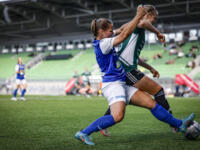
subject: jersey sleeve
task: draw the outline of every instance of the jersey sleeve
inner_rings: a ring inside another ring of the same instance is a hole
[[[15,71],[18,72],[19,70],[19,65],[16,65],[15,67]]]
[[[111,37],[113,38],[106,38],[101,40],[100,43],[100,48],[103,54],[107,54],[113,49],[113,45],[115,38],[116,37]]]

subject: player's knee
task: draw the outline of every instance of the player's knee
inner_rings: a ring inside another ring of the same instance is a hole
[[[150,99],[146,107],[149,109],[153,109],[156,105],[156,101],[151,99]]]
[[[162,86],[158,87],[160,88],[157,88],[156,94],[154,96],[155,100],[156,99],[161,96],[165,95],[165,94],[164,90]]]
[[[158,84],[156,88],[157,89],[157,93],[156,93],[157,95],[160,91],[164,91],[164,90],[162,86]]]
[[[124,116],[124,112],[118,112],[113,115],[115,122],[116,123],[117,123],[123,120]]]

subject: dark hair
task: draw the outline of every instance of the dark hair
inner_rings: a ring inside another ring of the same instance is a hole
[[[95,37],[99,34],[98,33],[99,29],[103,29],[105,31],[107,28],[108,30],[109,25],[112,24],[112,21],[108,19],[104,18],[100,18],[98,19],[93,19],[91,23],[91,31]]]
[[[151,15],[158,15],[158,12],[156,8],[155,7],[155,6],[147,4],[148,5],[144,5],[144,8],[147,12],[148,13]]]

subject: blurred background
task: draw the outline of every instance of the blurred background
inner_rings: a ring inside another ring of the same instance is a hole
[[[160,79],[154,79],[163,86],[167,95],[172,97],[175,96],[199,96],[200,72],[200,0],[103,0],[99,1],[89,0],[0,0],[0,90],[0,94],[12,94],[15,84],[15,66],[19,57],[23,58],[23,62],[26,66],[26,79],[28,84],[27,95],[63,95],[76,94],[74,95],[84,94],[84,90],[81,92],[82,87],[77,91],[74,80],[77,75],[80,87],[85,78],[83,72],[90,72],[89,79],[91,88],[90,95],[101,95],[101,78],[100,74],[91,43],[93,39],[90,29],[91,19],[103,17],[111,19],[114,24],[114,29],[131,20],[135,15],[138,4],[150,4],[156,7],[159,13],[158,19],[155,25],[166,37],[167,46],[163,47],[158,41],[155,34],[146,31],[146,43],[141,55],[143,60],[150,64],[160,72]],[[138,68],[143,72],[150,77],[152,77],[149,71],[142,68]]]

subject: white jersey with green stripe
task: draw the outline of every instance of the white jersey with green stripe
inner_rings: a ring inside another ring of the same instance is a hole
[[[136,28],[133,32],[124,42],[120,44],[120,46],[116,48],[116,52],[117,51],[119,56],[119,60],[126,72],[130,72],[132,70],[137,69],[138,61],[139,56],[142,49],[145,43],[145,30],[141,28]]]

